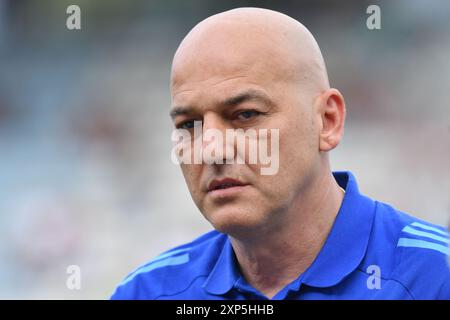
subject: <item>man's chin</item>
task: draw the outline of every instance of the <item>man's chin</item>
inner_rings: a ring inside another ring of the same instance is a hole
[[[251,212],[243,210],[238,210],[231,208],[221,208],[213,211],[207,215],[207,219],[216,230],[222,233],[227,234],[238,237],[238,236],[247,234],[253,231],[261,228],[263,224],[263,218],[258,214],[254,211]]]

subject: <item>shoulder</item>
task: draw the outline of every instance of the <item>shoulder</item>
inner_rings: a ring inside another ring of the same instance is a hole
[[[193,282],[200,278],[206,278],[213,267],[226,240],[226,236],[216,231],[211,231],[188,243],[181,245],[163,253],[141,266],[129,274],[117,287],[110,299],[126,300],[131,299],[155,299],[163,295],[169,295],[178,293],[188,289]]]
[[[376,212],[365,264],[374,264],[380,266],[381,277],[388,281],[395,281],[404,288],[412,299],[450,299],[450,267],[448,258],[449,250],[449,235],[446,228],[422,220],[400,211],[387,204],[380,202],[376,202]]]

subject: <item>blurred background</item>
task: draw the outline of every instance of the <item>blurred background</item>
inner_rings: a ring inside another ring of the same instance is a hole
[[[214,13],[241,6],[257,6],[278,10],[303,22],[316,37],[326,60],[332,85],[341,90],[347,101],[348,117],[344,140],[331,156],[334,170],[350,170],[357,176],[362,192],[430,222],[447,225],[450,213],[450,36],[449,1],[316,1],[136,1],[97,0],[93,1],[34,1],[0,0],[0,299],[107,299],[127,273],[161,252],[187,241],[211,229],[193,204],[179,168],[170,161],[172,125],[168,113],[170,104],[169,75],[172,56],[183,37],[196,23]],[[66,9],[72,3],[81,7],[81,30],[68,30]],[[372,3],[381,7],[381,30],[368,30],[366,9]],[[69,290],[66,285],[68,265],[78,265],[81,269],[81,290]]]

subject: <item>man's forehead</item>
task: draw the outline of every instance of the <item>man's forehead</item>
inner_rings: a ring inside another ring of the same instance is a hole
[[[256,59],[252,59],[244,53],[240,56],[238,54],[234,57],[225,53],[223,58],[217,55],[213,55],[207,59],[184,61],[174,64],[172,71],[171,86],[172,99],[176,100],[189,98],[197,95],[221,98],[234,94],[237,90],[251,88],[261,88],[268,91],[270,86],[276,79],[277,75],[273,72],[274,68],[270,66],[270,62]]]
[[[180,92],[201,86],[218,86],[246,78],[249,80],[252,78],[257,78],[257,74],[264,71],[260,68],[253,66],[248,63],[240,63],[230,58],[228,60],[224,59],[216,59],[212,58],[202,60],[202,63],[192,60],[183,62],[173,66],[171,78],[171,84],[173,88]]]
[[[185,56],[174,60],[172,68],[172,86],[188,84],[196,84],[202,82],[214,85],[227,80],[242,77],[255,78],[266,77],[272,75],[277,71],[284,69],[279,63],[281,59],[280,55],[263,48],[259,49],[246,46],[239,46],[233,47],[220,45],[215,46],[211,45],[207,51],[202,51],[200,47],[189,52],[181,53]]]
[[[294,72],[293,68],[285,70],[274,61],[268,57],[265,59],[257,59],[244,53],[241,57],[220,57],[214,56],[199,62],[193,60],[174,65],[172,72],[171,85],[172,100],[179,100],[209,98],[222,99],[233,95],[242,89],[261,89],[267,92],[272,91],[273,86],[277,83],[285,83],[285,80],[290,80]]]
[[[205,106],[214,107],[225,107],[238,105],[243,102],[252,101],[268,105],[273,104],[273,98],[269,91],[262,86],[242,81],[239,82],[235,81],[234,85],[230,85],[225,89],[211,90],[211,87],[205,87],[203,86],[196,89],[188,89],[180,92],[175,91],[172,100],[171,115],[172,117],[190,112],[201,108]],[[225,82],[232,82],[232,80],[239,80],[237,79],[231,79]]]

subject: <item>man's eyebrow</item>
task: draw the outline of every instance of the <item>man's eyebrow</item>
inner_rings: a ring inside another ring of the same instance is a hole
[[[253,89],[249,89],[236,95],[226,99],[219,105],[230,106],[235,106],[247,101],[254,100],[258,100],[268,105],[272,105],[273,103],[267,94],[262,91]],[[173,119],[181,115],[186,115],[192,113],[194,108],[190,106],[177,106],[172,108],[170,112],[170,117]]]
[[[192,108],[188,106],[179,106],[172,108],[172,110],[170,112],[170,117],[173,119],[178,116],[183,115],[185,115],[191,113],[193,108]]]

